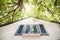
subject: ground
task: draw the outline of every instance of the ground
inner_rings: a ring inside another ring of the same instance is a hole
[[[60,40],[60,29],[59,24],[49,22],[38,19],[34,18],[29,18],[22,20],[8,25],[1,27],[0,28],[0,40]],[[20,24],[21,25],[22,24],[43,24],[46,30],[49,35],[45,35],[37,37],[29,37],[19,36],[15,36],[15,34]]]

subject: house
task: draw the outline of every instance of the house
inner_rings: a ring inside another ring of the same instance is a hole
[[[23,20],[18,21],[14,23],[1,27],[0,28],[0,40],[60,40],[60,29],[59,24],[49,22],[42,20],[30,17],[31,18],[27,18]],[[44,26],[44,27],[49,35],[41,35],[37,36],[36,35],[34,36],[29,36],[31,37],[27,36],[20,35],[22,36],[18,35],[15,35],[16,32],[20,25],[29,25],[30,24],[43,24]]]

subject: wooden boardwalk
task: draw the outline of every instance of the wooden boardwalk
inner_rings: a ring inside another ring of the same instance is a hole
[[[11,24],[9,25],[3,26],[5,27],[0,27],[0,40],[60,40],[60,29],[59,24],[49,22],[41,20],[34,18],[29,18],[22,20]],[[26,36],[18,36],[20,35],[16,36],[15,35],[15,34],[20,24],[21,25],[22,24],[43,24],[45,28],[49,35],[44,35],[40,36],[42,35],[38,36],[30,36],[32,37]]]

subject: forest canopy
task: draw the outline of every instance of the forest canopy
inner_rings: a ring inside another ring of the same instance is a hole
[[[0,0],[0,25],[3,25],[9,23],[14,22],[18,20],[23,19],[29,17],[33,17],[44,20],[52,22],[54,22],[58,23],[56,22],[60,23],[60,0]]]

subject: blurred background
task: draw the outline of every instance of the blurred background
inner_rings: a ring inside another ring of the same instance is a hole
[[[25,18],[31,17],[35,17],[35,18],[47,21],[58,23],[60,24],[60,0],[0,0],[0,26],[12,23]]]

